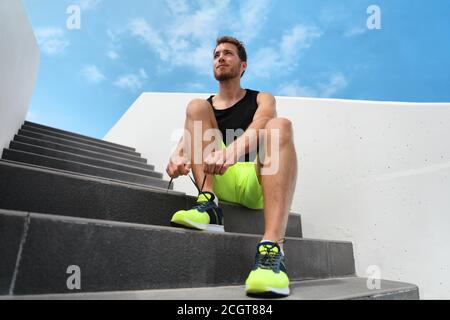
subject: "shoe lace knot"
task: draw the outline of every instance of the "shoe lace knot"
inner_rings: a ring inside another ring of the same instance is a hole
[[[203,212],[210,208],[211,204],[210,205],[210,201],[206,201],[204,202],[197,202],[193,207],[193,209],[197,209],[198,211]]]
[[[256,258],[256,268],[269,269],[279,273],[280,268],[280,264],[282,257],[282,255],[278,247],[272,245],[260,244]]]

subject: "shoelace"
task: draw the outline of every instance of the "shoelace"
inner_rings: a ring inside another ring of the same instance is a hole
[[[261,268],[264,269],[269,269],[271,270],[278,271],[282,255],[280,251],[276,252],[275,253],[275,249],[279,249],[273,245],[267,244],[262,244],[266,252],[263,254],[258,251],[256,261],[256,266]],[[259,246],[258,249],[259,251]]]
[[[196,205],[193,206],[193,209],[197,209],[199,212],[203,212],[207,211],[210,207],[210,205],[209,201],[207,202],[197,202]]]
[[[203,191],[204,186],[206,181],[207,175],[205,175],[203,180],[201,189],[198,188],[197,184],[196,184],[194,179],[192,178],[190,174],[188,174],[188,176],[198,191],[200,196],[200,194],[206,195],[204,196],[208,199],[209,199],[207,194],[204,192]],[[167,190],[167,194],[170,189],[170,187],[174,179],[172,178],[171,177]]]

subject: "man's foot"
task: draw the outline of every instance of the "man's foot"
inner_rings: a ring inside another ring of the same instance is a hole
[[[207,192],[202,192],[198,197],[196,205],[190,210],[180,210],[174,214],[171,220],[172,225],[185,227],[198,230],[218,232],[224,232],[222,211],[214,201],[215,197],[213,193]]]
[[[246,281],[246,292],[248,296],[267,297],[284,297],[290,295],[289,280],[284,261],[284,257],[278,244],[271,242],[263,242],[257,245],[256,263],[254,267]]]

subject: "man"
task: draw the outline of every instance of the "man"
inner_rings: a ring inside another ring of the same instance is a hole
[[[258,244],[255,265],[246,281],[246,292],[250,295],[273,296],[289,296],[289,282],[284,261],[283,242],[297,177],[297,159],[293,141],[293,131],[291,122],[287,119],[277,118],[275,98],[270,94],[241,88],[240,80],[247,68],[247,55],[243,44],[235,38],[226,36],[218,39],[213,54],[214,75],[219,84],[219,93],[206,100],[196,99],[189,103],[186,110],[185,133],[168,163],[166,171],[172,179],[188,174],[192,170],[196,184],[200,192],[195,206],[190,210],[182,210],[175,213],[171,221],[173,225],[208,231],[224,231],[222,221],[222,213],[217,200],[234,202],[253,209],[264,209],[265,231],[262,242]],[[213,152],[207,150],[209,146],[203,135],[215,129]],[[226,139],[229,129],[245,132],[234,140]],[[253,162],[249,161],[250,155],[256,151],[264,156]],[[201,139],[201,143],[195,143],[195,139]],[[277,170],[269,171],[275,166]],[[265,131],[266,136],[260,135]]]

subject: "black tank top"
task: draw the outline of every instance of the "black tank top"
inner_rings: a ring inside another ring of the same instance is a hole
[[[214,108],[212,100],[214,96],[209,97],[207,100],[210,104],[212,106],[219,129],[222,134],[223,140],[227,146],[243,134],[253,121],[254,116],[258,107],[257,102],[258,91],[247,89],[244,97],[234,105],[224,110],[218,110]],[[251,162],[255,160],[258,150],[253,151],[253,152],[242,157],[238,162]],[[239,130],[233,140],[227,139],[226,130],[228,129]]]

